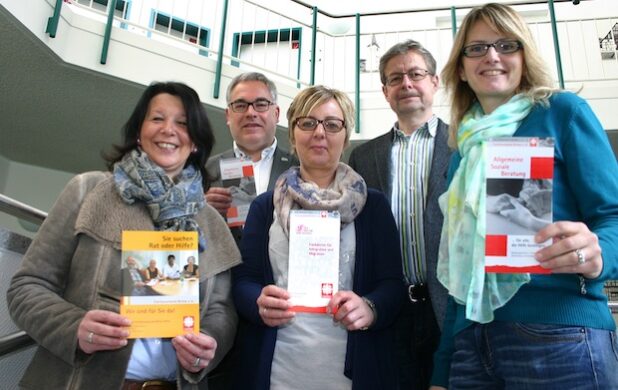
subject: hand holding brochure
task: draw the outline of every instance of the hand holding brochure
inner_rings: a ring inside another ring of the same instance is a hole
[[[230,190],[232,197],[232,206],[228,209],[227,216],[228,227],[244,226],[251,202],[255,199],[257,191],[255,181],[252,161],[243,159],[230,158],[220,160],[220,169],[222,182],[223,186]]]
[[[303,210],[292,210],[290,216],[290,229],[288,283],[288,291],[291,297],[292,310],[299,312],[326,313],[326,306],[334,294],[338,291],[339,269],[340,223],[340,216],[338,212]]]
[[[515,137],[492,139],[486,142],[486,231],[485,268],[486,272],[501,273],[548,273],[549,271],[541,267],[534,258],[534,253],[541,248],[549,245],[552,241],[538,244],[534,242],[534,235],[541,229],[552,222],[552,186],[554,153],[553,139]]]
[[[169,338],[188,333],[198,334],[200,328],[199,297],[199,282],[196,278],[186,279],[181,274],[180,278],[166,278],[159,272],[151,279],[146,278],[145,268],[151,264],[159,270],[164,266],[173,267],[183,267],[191,256],[196,267],[198,262],[198,241],[197,232],[135,231],[122,231],[121,275],[122,291],[120,314],[127,317],[132,321],[129,338]]]

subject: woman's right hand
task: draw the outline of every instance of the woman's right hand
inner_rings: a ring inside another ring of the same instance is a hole
[[[125,317],[113,312],[104,310],[92,310],[87,312],[79,325],[77,335],[80,349],[87,354],[91,354],[97,351],[108,350],[115,350],[123,347],[127,345],[127,338],[130,332],[127,328],[130,324],[130,320]]]
[[[447,390],[447,388],[439,386],[430,386],[429,390]]]
[[[275,285],[267,285],[262,290],[260,295],[257,299],[258,312],[264,323],[269,326],[274,327],[283,325],[289,322],[295,316],[294,312],[290,311],[289,294],[286,290]]]

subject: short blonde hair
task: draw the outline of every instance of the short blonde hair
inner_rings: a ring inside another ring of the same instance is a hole
[[[449,145],[456,149],[456,136],[459,125],[464,115],[477,99],[475,93],[470,87],[468,83],[461,80],[460,73],[462,67],[463,49],[466,43],[468,33],[477,22],[482,21],[495,31],[517,40],[523,44],[523,63],[522,78],[517,93],[523,93],[529,96],[535,102],[545,102],[556,89],[554,81],[548,68],[538,50],[528,26],[519,13],[509,6],[495,3],[490,3],[472,9],[465,17],[455,38],[449,58],[441,73],[441,77],[451,101],[451,116],[449,130]]]
[[[344,92],[334,89],[328,88],[322,85],[307,87],[297,95],[292,102],[287,112],[288,128],[291,151],[295,154],[294,141],[294,129],[296,120],[300,117],[307,116],[312,110],[334,98],[343,112],[344,120],[344,127],[346,134],[345,146],[348,146],[351,132],[355,125],[354,108],[353,104],[348,96]]]

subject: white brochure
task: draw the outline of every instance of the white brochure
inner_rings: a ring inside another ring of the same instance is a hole
[[[288,288],[293,306],[292,310],[297,312],[326,313],[326,307],[334,293],[338,291],[340,238],[340,213],[335,211],[291,210],[290,219],[289,267],[288,272]]]
[[[232,204],[228,211],[226,216],[229,227],[235,227],[244,226],[251,202],[256,198],[256,187],[252,161],[243,159],[231,158],[220,160],[220,166],[221,178],[223,187],[229,188],[232,196]]]
[[[534,238],[535,233],[552,222],[552,205],[554,154],[554,141],[550,138],[507,137],[490,139],[486,143],[486,226],[485,271],[493,273],[549,273],[550,271],[541,267],[534,257],[536,251],[551,244],[550,240],[544,243],[535,243]]]

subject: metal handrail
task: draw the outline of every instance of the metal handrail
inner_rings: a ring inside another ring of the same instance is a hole
[[[17,331],[17,332],[4,336],[0,337],[0,358],[12,353],[22,350],[36,344],[36,342],[28,335],[23,331]]]
[[[40,225],[47,217],[47,213],[0,193],[0,211],[24,220]],[[22,350],[36,344],[34,340],[23,331],[19,331],[0,337],[0,358],[17,351]]]
[[[0,211],[1,211],[14,216],[20,219],[24,220],[40,225],[44,220],[47,216],[47,213],[43,211],[16,200],[5,195],[0,193]]]

